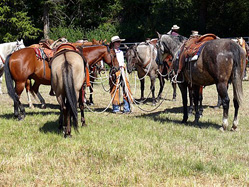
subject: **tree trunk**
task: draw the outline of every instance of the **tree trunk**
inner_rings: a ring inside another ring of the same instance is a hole
[[[47,3],[44,4],[43,18],[44,26],[43,30],[44,34],[44,39],[49,39],[49,34],[48,36],[49,32],[49,6],[48,8]]]

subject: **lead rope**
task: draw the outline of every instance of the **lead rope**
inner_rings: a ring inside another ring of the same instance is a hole
[[[114,98],[118,88],[119,87],[121,83],[120,82],[120,77],[122,76],[119,76],[118,80],[119,78],[119,82],[117,85],[116,83],[114,84],[116,87],[115,91],[112,98],[111,99],[109,103],[105,109],[99,112],[95,111],[94,111],[89,107],[87,107],[89,106],[85,104],[86,108],[92,112],[95,113],[104,113],[110,106]]]
[[[140,107],[138,102],[136,100],[131,94],[129,91],[130,90],[127,90],[129,95],[131,95],[132,99],[133,99],[134,103],[141,111],[148,112],[153,112],[154,111],[161,106],[164,101],[166,100],[167,94],[169,92],[166,92],[166,94],[162,100],[159,104],[159,105],[154,108],[151,110],[146,110]],[[169,91],[169,86],[168,89]]]

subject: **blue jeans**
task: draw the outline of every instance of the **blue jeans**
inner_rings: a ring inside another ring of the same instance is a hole
[[[119,105],[114,105],[113,103],[113,113],[119,112]]]
[[[124,108],[124,113],[126,113],[130,112],[130,107],[129,102],[124,99],[124,103],[123,110]]]

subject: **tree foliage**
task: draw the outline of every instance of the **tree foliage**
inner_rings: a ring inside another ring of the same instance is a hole
[[[189,36],[192,30],[198,30],[201,34],[210,33],[214,33],[221,37],[248,36],[249,18],[249,0],[150,0],[50,0],[38,0],[34,1],[26,0],[2,0],[0,3],[0,21],[1,25],[0,32],[0,42],[13,40],[19,37],[30,39],[41,38],[42,36],[44,13],[44,6],[48,12],[51,39],[52,38],[67,35],[71,40],[82,39],[83,37],[109,39],[112,35],[117,34],[127,39],[127,41],[140,41],[147,38],[156,37],[156,32],[165,33],[169,31],[173,24],[180,25],[180,35]]]
[[[0,21],[1,25],[0,34],[0,41],[5,42],[7,42],[15,40],[19,38],[28,39],[26,38],[35,39],[39,35],[40,29],[35,27],[33,23],[28,15],[28,12],[23,9],[25,5],[23,1],[13,0],[2,0],[0,3]]]

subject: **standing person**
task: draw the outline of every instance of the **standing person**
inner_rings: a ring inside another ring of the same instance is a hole
[[[110,88],[111,98],[113,98],[112,102],[113,106],[113,113],[119,113],[120,111],[120,106],[119,108],[120,103],[119,96],[120,89],[120,85],[122,86],[123,90],[123,100],[124,104],[123,109],[125,114],[131,112],[130,104],[133,102],[130,88],[128,80],[126,74],[124,70],[125,70],[124,56],[123,51],[121,51],[119,47],[120,47],[121,41],[123,41],[126,39],[120,39],[119,36],[114,36],[111,38],[111,42],[110,46],[114,51],[115,52],[118,63],[117,67],[113,67],[110,72],[110,78],[109,82],[110,84]]]
[[[169,35],[178,36],[179,35],[178,30],[179,32],[180,27],[176,25],[173,25],[171,29],[167,34]]]

